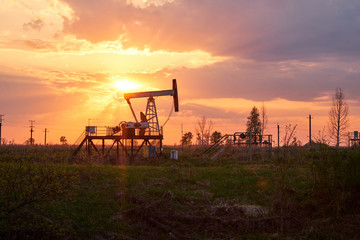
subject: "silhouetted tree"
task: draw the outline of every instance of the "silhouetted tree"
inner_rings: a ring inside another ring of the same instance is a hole
[[[67,140],[65,136],[61,136],[60,138],[60,142],[64,145],[68,144],[67,143]]]
[[[24,144],[29,145],[31,145],[35,143],[35,139],[34,138],[31,138],[27,139],[24,143]]]
[[[188,133],[184,133],[183,137],[182,135],[181,144],[184,145],[191,145],[193,137],[193,134],[190,132],[186,132]]]
[[[197,141],[199,145],[208,145],[210,141],[210,133],[212,129],[213,125],[212,120],[207,120],[205,116],[200,120],[199,119],[195,129],[196,133]]]
[[[1,138],[1,145],[7,145],[8,144],[8,140],[5,138]]]
[[[215,131],[211,134],[210,141],[212,144],[218,142],[221,138],[222,137],[221,132]]]
[[[329,114],[329,123],[328,127],[329,133],[330,138],[336,141],[336,147],[339,147],[340,141],[343,136],[346,136],[346,132],[345,132],[348,127],[349,123],[348,118],[348,106],[346,102],[345,101],[343,90],[340,88],[336,88],[335,95],[332,101],[332,105]]]
[[[249,116],[247,118],[247,125],[246,123],[247,128],[246,130],[247,132],[260,133],[261,129],[261,122],[259,117],[259,113],[258,109],[254,106],[251,111]],[[255,142],[257,141],[256,136],[254,133],[252,136],[252,140]]]

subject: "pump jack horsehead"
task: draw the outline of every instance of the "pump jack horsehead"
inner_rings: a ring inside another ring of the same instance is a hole
[[[173,96],[175,112],[179,112],[178,95],[176,79],[173,79],[173,89],[169,90],[156,91],[140,92],[128,93],[124,93],[124,98],[128,103],[134,118],[135,122],[124,122],[120,124],[121,130],[126,136],[131,137],[135,135],[135,129],[139,129],[139,136],[162,136],[162,132],[160,128],[157,113],[156,106],[154,97],[165,96]],[[138,120],[131,104],[130,99],[134,98],[148,98],[147,100],[146,113],[140,112],[140,123]]]
[[[160,140],[160,153],[161,155],[162,147],[163,133],[159,126],[159,124],[155,102],[155,97],[166,96],[172,96],[173,98],[175,112],[179,111],[178,93],[176,79],[173,79],[172,84],[172,89],[168,90],[142,92],[124,93],[124,98],[127,102],[134,118],[135,122],[127,122],[123,121],[117,126],[113,128],[107,128],[111,131],[106,130],[106,135],[99,135],[98,130],[97,132],[98,127],[90,126],[86,127],[85,138],[76,149],[73,154],[74,157],[80,150],[85,143],[88,154],[91,154],[92,147],[100,156],[107,157],[116,142],[117,152],[117,156],[119,159],[119,145],[121,147],[126,156],[133,160],[144,144],[151,145],[150,140]],[[132,98],[148,98],[145,114],[140,111],[140,123],[138,120],[130,101]],[[102,152],[101,154],[92,140],[102,140]],[[105,140],[113,140],[113,144],[105,155]],[[136,151],[134,148],[134,140],[143,140],[142,143]],[[122,143],[122,140],[131,140],[130,153],[128,148]]]

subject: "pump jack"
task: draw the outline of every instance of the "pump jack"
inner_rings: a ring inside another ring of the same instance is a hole
[[[179,111],[178,93],[176,79],[173,79],[172,84],[172,89],[168,90],[142,92],[124,93],[124,98],[127,102],[134,118],[136,122],[120,122],[119,126],[112,128],[110,128],[112,133],[110,134],[107,132],[106,136],[101,136],[96,132],[97,127],[87,126],[85,132],[86,134],[84,139],[74,152],[73,157],[77,154],[85,142],[87,147],[88,153],[89,155],[91,152],[91,147],[93,147],[97,153],[105,157],[109,154],[116,142],[117,146],[117,157],[119,150],[119,144],[130,160],[130,164],[144,144],[151,146],[150,140],[160,140],[160,155],[162,152],[162,147],[163,133],[160,128],[157,113],[155,101],[155,97],[164,96],[172,96],[173,98],[175,112]],[[134,98],[148,98],[145,114],[140,111],[140,123],[129,100]],[[114,141],[112,145],[106,154],[104,154],[104,141],[110,139]],[[98,150],[92,140],[95,139],[100,139],[103,141],[102,148],[102,154]],[[125,146],[120,140],[131,140],[130,154]],[[143,140],[142,143],[134,154],[134,140]]]
[[[154,97],[165,96],[173,96],[175,112],[179,112],[177,86],[176,79],[173,79],[173,89],[169,90],[155,91],[142,92],[128,93],[124,93],[124,98],[128,103],[132,113],[136,122],[126,122],[122,128],[129,129],[135,129],[137,128],[142,129],[146,129],[146,136],[161,136],[162,132],[160,131],[157,113],[155,101]],[[146,112],[144,116],[143,112],[140,112],[141,122],[139,122],[134,111],[130,101],[133,98],[148,98],[147,103]]]

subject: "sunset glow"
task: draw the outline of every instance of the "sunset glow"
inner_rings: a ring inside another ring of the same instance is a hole
[[[285,239],[360,239],[360,0],[0,0],[0,239]]]
[[[66,136],[69,143],[74,142],[82,132],[89,119],[98,119],[91,122],[98,125],[115,125],[132,117],[127,104],[119,100],[125,92],[135,92],[172,89],[171,79],[178,79],[180,112],[172,114],[171,119],[166,126],[165,144],[178,144],[181,137],[180,126],[184,126],[184,131],[194,131],[198,119],[204,116],[213,120],[214,129],[224,134],[245,130],[247,117],[254,105],[260,108],[263,103],[267,109],[269,119],[268,132],[276,136],[276,125],[299,124],[297,134],[304,144],[309,136],[307,118],[310,113],[313,117],[313,134],[327,126],[329,109],[335,89],[341,86],[350,109],[350,131],[360,130],[360,80],[360,46],[360,25],[358,19],[359,2],[353,1],[345,5],[341,0],[315,2],[310,0],[285,2],[281,4],[264,0],[257,3],[243,0],[236,1],[150,0],[85,1],[57,0],[11,1],[0,1],[0,114],[4,115],[2,138],[22,145],[29,137],[28,120],[35,120],[35,143],[42,143],[44,128],[49,129],[48,142],[59,143],[60,136]],[[167,120],[171,98],[160,98],[157,106],[160,120]],[[133,102],[136,108],[143,109],[141,100]]]
[[[126,80],[118,80],[120,81],[116,81],[115,84],[116,89],[125,93],[134,91],[139,88],[140,84]]]

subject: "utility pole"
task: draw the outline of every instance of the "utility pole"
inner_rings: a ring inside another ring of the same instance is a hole
[[[46,146],[46,140],[47,132],[49,132],[47,129],[46,127],[44,131],[45,133],[44,145]]]
[[[184,146],[183,139],[183,135],[184,137],[183,130],[183,125],[181,122],[181,138],[182,150],[183,153],[183,144]]]
[[[88,126],[90,126],[90,121],[93,120],[99,120],[97,119],[90,119],[89,117],[88,122]]]
[[[1,144],[1,132],[3,117],[5,115],[0,115],[0,146]]]
[[[277,124],[277,128],[278,142],[278,150],[280,146],[279,141],[280,143],[279,137],[280,129],[279,128],[279,124]]]
[[[34,129],[34,125],[33,125],[35,121],[36,120],[29,120],[30,124],[31,124],[30,127],[30,144],[33,145],[33,140],[32,133],[34,132],[33,127]]]
[[[311,120],[312,118],[310,113],[308,119],[309,117],[309,144],[310,146],[312,141],[311,140]]]

